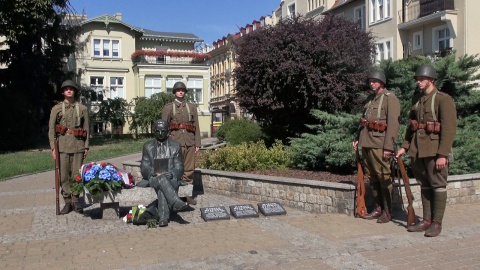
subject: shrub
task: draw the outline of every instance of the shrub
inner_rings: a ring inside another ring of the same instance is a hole
[[[228,146],[214,150],[202,153],[202,157],[199,163],[199,167],[207,169],[230,171],[246,171],[272,169],[286,169],[292,165],[292,158],[291,151],[285,146],[278,141],[271,147],[267,148],[263,142],[244,142],[238,145],[232,146]]]
[[[314,134],[306,133],[302,134],[300,138],[291,138],[290,142],[294,157],[295,166],[301,169],[318,170],[325,170],[333,172],[353,173],[354,169],[354,153],[352,146],[353,137],[358,126],[359,116],[343,113],[339,113],[335,115],[325,112],[313,109],[312,114],[320,123],[316,125],[308,125]]]
[[[238,145],[244,142],[256,142],[261,140],[263,136],[260,126],[256,122],[246,119],[241,119],[239,120],[231,120],[226,122],[221,126],[219,128],[217,132],[217,138],[227,141],[231,145]]]

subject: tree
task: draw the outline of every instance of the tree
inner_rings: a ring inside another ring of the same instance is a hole
[[[113,130],[118,127],[123,127],[127,117],[129,116],[129,110],[128,103],[122,98],[117,97],[114,99],[107,99],[102,101],[99,107],[99,110],[93,117],[98,119],[106,123],[110,123]],[[112,135],[113,137],[113,132]]]
[[[154,122],[162,117],[162,110],[164,106],[174,100],[174,96],[169,93],[162,93],[153,94],[150,98],[142,97],[138,97],[133,100],[134,112],[132,115],[132,121],[130,124],[130,129],[136,133],[140,132],[149,133]]]
[[[0,63],[7,67],[0,70],[0,121],[2,125],[2,131],[0,135],[0,149],[9,150],[26,148],[31,146],[34,138],[40,134],[40,123],[48,122],[49,113],[55,94],[55,90],[68,75],[64,69],[64,61],[75,49],[75,41],[79,31],[79,26],[71,24],[69,20],[65,20],[65,14],[70,12],[69,0],[0,0],[0,36],[4,36],[5,40],[0,43]]]
[[[285,20],[274,26],[265,28],[261,31],[255,31],[245,36],[243,42],[239,46],[237,62],[238,66],[234,71],[237,95],[241,105],[255,116],[267,136],[284,140],[288,137],[297,136],[308,130],[305,125],[315,123],[315,119],[310,113],[310,109],[319,109],[326,112],[351,111],[359,104],[358,99],[366,90],[366,77],[372,65],[372,56],[374,49],[371,35],[362,31],[352,22],[333,16],[327,16],[321,21],[299,17]]]

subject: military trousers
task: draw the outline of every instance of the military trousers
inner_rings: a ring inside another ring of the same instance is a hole
[[[72,195],[78,196],[79,194],[71,194],[70,182],[72,178],[79,170],[82,164],[84,156],[84,152],[72,153],[66,153],[60,152],[60,157],[59,161],[60,165],[60,181],[61,193],[66,203],[72,202]]]
[[[182,154],[184,166],[184,173],[182,177],[182,179],[190,184],[193,184],[193,176],[195,168],[195,151],[196,147],[194,145],[192,146],[182,146]]]
[[[441,170],[436,170],[436,157],[427,157],[423,158],[413,157],[411,159],[411,165],[415,178],[420,184],[422,188],[434,188],[432,189],[440,188],[444,188],[447,186],[448,166]]]
[[[383,160],[383,149],[371,148],[366,147],[362,147],[362,155],[364,163],[364,173],[366,177],[370,180],[370,184],[374,185],[379,184],[383,188],[388,188],[392,185],[391,174],[390,162],[387,160]]]

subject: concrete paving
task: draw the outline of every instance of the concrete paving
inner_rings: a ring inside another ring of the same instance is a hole
[[[124,223],[121,219],[109,220],[96,218],[95,210],[87,211],[88,217],[73,212],[64,216],[55,216],[54,170],[41,173],[14,178],[0,183],[0,269],[225,269],[480,269],[480,204],[448,205],[445,216],[443,233],[435,238],[424,237],[422,233],[408,233],[405,228],[405,214],[396,213],[394,222],[381,224],[340,214],[316,214],[285,207],[288,215],[243,219],[235,219],[205,222],[200,216],[200,207],[226,206],[249,203],[255,205],[259,203],[206,193],[197,197],[198,203],[191,211],[181,212],[174,216],[168,227],[151,229]],[[124,160],[132,160],[140,157],[140,153],[107,160],[120,168]],[[123,216],[129,209],[125,207],[121,211]],[[421,214],[421,209],[416,209],[417,215]],[[94,204],[88,209],[96,209]]]

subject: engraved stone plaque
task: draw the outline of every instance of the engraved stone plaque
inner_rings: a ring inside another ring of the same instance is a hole
[[[230,210],[230,212],[234,217],[238,219],[240,218],[244,218],[259,217],[259,215],[257,211],[252,204],[245,204],[243,205],[235,205],[229,206]]]
[[[218,206],[216,207],[212,207],[200,208],[201,216],[204,221],[221,220],[226,220],[230,219],[230,215],[227,211],[224,206]]]
[[[279,215],[286,215],[286,211],[285,210],[281,205],[280,203],[274,202],[270,202],[266,203],[258,203],[258,209],[262,214],[266,216]]]

